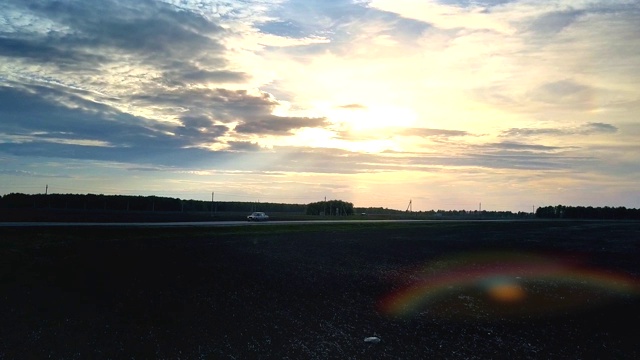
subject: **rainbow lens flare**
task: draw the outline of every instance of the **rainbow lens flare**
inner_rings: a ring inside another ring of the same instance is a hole
[[[385,296],[378,302],[378,308],[382,313],[392,316],[411,316],[424,312],[436,314],[448,311],[462,316],[495,315],[499,316],[537,313],[542,314],[549,314],[556,310],[581,309],[590,306],[595,306],[616,297],[640,294],[640,282],[632,276],[603,269],[585,267],[575,262],[560,258],[526,253],[502,253],[474,253],[433,261],[422,269],[405,271],[398,277],[391,279],[394,283],[405,284],[400,289]]]

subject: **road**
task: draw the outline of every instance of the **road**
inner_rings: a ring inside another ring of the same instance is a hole
[[[367,223],[415,223],[441,221],[439,220],[300,220],[296,221],[271,221],[259,222],[237,221],[218,221],[196,222],[128,222],[112,223],[90,222],[0,222],[0,227],[65,227],[63,226],[94,227],[218,227],[241,226],[256,226],[279,225],[300,225],[323,224]]]

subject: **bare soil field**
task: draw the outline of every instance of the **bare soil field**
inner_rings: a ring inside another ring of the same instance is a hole
[[[511,222],[441,222],[414,224],[277,225],[228,228],[116,228],[104,227],[0,228],[0,359],[53,358],[58,359],[145,358],[188,359],[482,359],[492,358],[547,359],[640,359],[640,222],[515,221]],[[364,340],[375,336],[380,342]]]

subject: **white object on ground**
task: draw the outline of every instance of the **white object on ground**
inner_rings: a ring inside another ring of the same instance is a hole
[[[380,338],[376,337],[366,337],[364,340],[365,342],[370,343],[378,343],[382,340]]]

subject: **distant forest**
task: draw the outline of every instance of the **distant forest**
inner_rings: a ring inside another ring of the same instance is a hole
[[[397,210],[379,207],[355,207],[352,203],[339,200],[320,201],[308,204],[290,204],[284,203],[184,200],[176,198],[153,196],[108,195],[96,194],[32,194],[12,193],[0,197],[0,209],[4,211],[38,209],[98,212],[109,212],[200,213],[245,213],[260,211],[293,215],[358,216],[370,215],[393,216],[408,215],[407,211]],[[434,219],[443,218],[472,219],[497,219],[535,218],[548,219],[599,219],[622,220],[640,220],[640,209],[620,207],[590,207],[557,205],[553,206],[539,207],[534,214],[527,212],[460,210],[440,210],[418,211],[409,213],[422,218]]]
[[[568,206],[559,205],[555,206],[539,207],[536,212],[536,217],[550,219],[600,219],[623,220],[640,220],[640,209],[620,207],[598,207]]]
[[[32,208],[41,209],[45,208],[54,209],[84,210],[121,211],[157,212],[250,212],[255,211],[301,213],[305,213],[306,205],[298,204],[268,203],[242,202],[187,200],[175,198],[152,196],[141,196],[89,194],[84,195],[78,194],[38,194],[32,195],[17,193],[12,193],[0,197],[0,208],[7,209],[21,209]]]

